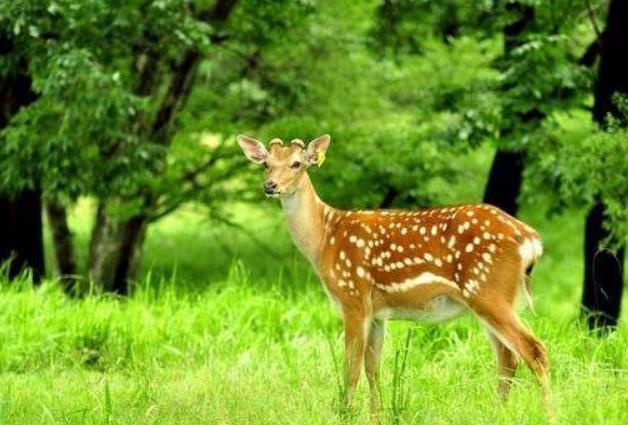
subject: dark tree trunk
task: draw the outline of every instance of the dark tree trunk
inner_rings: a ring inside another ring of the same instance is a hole
[[[587,216],[585,228],[585,271],[582,301],[583,312],[588,316],[589,328],[613,329],[619,320],[623,287],[623,269],[625,250],[623,246],[615,254],[601,247],[609,235],[603,226],[606,208],[603,202],[597,202]],[[603,41],[599,47],[600,60],[597,77],[594,88],[594,97],[593,118],[603,129],[606,125],[606,118],[609,114],[620,120],[625,126],[626,120],[613,102],[614,93],[628,94],[628,2],[624,0],[612,0],[609,7]]]
[[[26,268],[32,269],[34,282],[38,282],[44,275],[43,237],[41,194],[39,189],[25,190],[18,193],[0,195],[0,263],[10,261],[8,272],[9,277],[13,278]],[[36,95],[31,88],[31,80],[28,74],[26,61],[16,57],[15,69],[0,81],[0,130],[8,126],[10,119],[18,112],[20,108],[31,103],[36,99]],[[11,38],[0,36],[0,55],[13,55],[13,46]]]
[[[503,149],[498,149],[495,154],[484,193],[483,202],[497,206],[513,216],[517,214],[519,197],[521,191],[525,161],[525,152],[511,151]],[[504,27],[504,57],[509,58],[513,49],[521,45],[523,35],[534,23],[535,12],[534,7],[516,2],[507,4],[508,10],[519,17]],[[544,115],[535,109],[516,117],[523,123],[529,124],[543,119]],[[513,132],[513,128],[504,128],[501,133],[506,137]]]
[[[60,281],[65,291],[71,294],[75,294],[80,290],[77,286],[77,272],[72,235],[67,220],[66,210],[63,206],[53,202],[50,202],[46,204],[46,211],[51,230],[54,249],[56,266]]]
[[[485,190],[483,202],[497,206],[509,214],[516,216],[518,209],[518,198],[520,193],[523,178],[524,162],[524,155],[520,152],[514,152],[498,149],[495,155],[491,168]]]
[[[16,277],[26,268],[30,268],[33,273],[33,280],[38,283],[45,273],[44,263],[42,229],[42,214],[41,195],[38,190],[25,190],[13,197],[0,196],[0,262],[10,261],[8,269],[8,276],[12,279]]]
[[[583,309],[588,319],[588,324],[591,329],[615,327],[619,318],[623,288],[622,266],[625,258],[625,251],[623,247],[615,254],[607,249],[600,249],[600,243],[610,236],[608,232],[603,226],[605,206],[601,203],[597,203],[591,210],[586,218],[585,233],[585,281],[582,299]]]
[[[148,222],[145,216],[138,215],[126,220],[120,220],[108,214],[104,205],[99,205],[90,246],[89,265],[89,275],[93,282],[104,290],[122,295],[129,294],[129,283],[136,278],[146,227]]]

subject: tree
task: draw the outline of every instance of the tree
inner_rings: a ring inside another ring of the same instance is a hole
[[[605,225],[604,221],[609,207],[598,197],[586,218],[584,256],[585,266],[584,285],[582,299],[583,308],[588,317],[589,328],[606,328],[616,326],[620,315],[623,286],[623,266],[625,259],[625,249],[621,234],[613,235]],[[627,126],[628,117],[617,104],[617,94],[628,95],[628,59],[626,55],[628,48],[628,5],[625,1],[611,0],[609,8],[604,33],[600,39],[599,64],[594,90],[593,120],[604,129],[608,129],[610,116],[615,120],[614,125]],[[613,251],[604,246],[609,243],[617,248]]]
[[[38,184],[35,180],[31,186],[12,193],[5,191],[0,191],[0,263],[8,262],[8,276],[13,279],[26,268],[30,268],[33,273],[33,279],[37,282],[44,274],[44,267],[41,192]],[[0,67],[0,78],[0,130],[8,126],[11,119],[21,108],[27,106],[35,100],[36,96],[31,87],[31,80],[28,75],[26,58],[16,48],[10,35],[0,32],[0,64],[7,65]]]
[[[89,196],[96,200],[96,217],[90,242],[87,272],[90,278],[105,290],[125,294],[135,276],[147,227],[153,222],[177,209],[182,203],[193,199],[215,207],[227,191],[220,185],[233,177],[240,161],[231,159],[230,150],[224,127],[217,128],[210,147],[197,141],[204,140],[187,120],[187,116],[200,113],[206,105],[193,104],[197,109],[183,113],[195,82],[222,78],[221,72],[215,72],[225,51],[253,50],[253,54],[244,53],[245,62],[224,71],[229,78],[242,80],[249,72],[255,75],[261,49],[298,27],[311,8],[306,2],[274,1],[261,6],[254,1],[218,0],[209,4],[186,0],[117,2],[88,0],[47,4],[32,0],[20,0],[7,5],[0,15],[0,27],[11,33],[19,50],[29,61],[28,72],[39,98],[16,116],[2,134],[0,187],[15,192],[31,186],[39,179],[52,226],[58,265],[62,275],[74,268],[73,247],[63,209],[81,196]],[[230,26],[229,17],[238,13],[238,25]],[[208,210],[216,218],[223,218],[217,208]]]
[[[497,206],[514,216],[517,214],[522,183],[525,159],[525,153],[520,149],[510,150],[500,147],[496,152],[493,160],[484,192],[483,201]],[[508,3],[506,9],[516,16],[503,27],[504,43],[504,52],[499,63],[502,71],[506,70],[512,62],[518,60],[514,51],[525,43],[527,34],[534,30],[535,10],[533,6],[523,4],[519,2]],[[545,114],[533,106],[530,110],[513,112],[514,119],[506,121],[507,126],[501,129],[501,137],[506,138],[511,137],[518,127],[523,126],[528,127],[539,126],[539,122],[545,118]],[[504,95],[508,96],[513,82],[506,79],[502,89]]]

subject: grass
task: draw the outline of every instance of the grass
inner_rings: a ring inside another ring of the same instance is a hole
[[[143,277],[128,300],[96,293],[80,301],[66,298],[51,279],[35,289],[26,279],[0,284],[0,424],[367,424],[367,385],[362,377],[354,411],[341,415],[339,365],[342,354],[341,322],[307,264],[293,251],[276,206],[240,211],[269,247],[262,247],[224,227],[213,226],[191,208],[163,221],[149,231]],[[520,369],[510,401],[502,406],[495,395],[496,378],[493,355],[483,332],[471,316],[439,326],[399,322],[391,323],[385,340],[382,373],[383,422],[390,424],[495,424],[584,423],[625,424],[628,411],[628,328],[623,323],[613,335],[600,339],[587,334],[578,320],[581,279],[582,215],[572,212],[551,220],[544,218],[538,205],[526,205],[521,216],[544,234],[546,254],[532,277],[538,314],[523,310],[524,320],[547,344],[552,365],[552,390],[557,417],[548,420],[543,411],[531,372]],[[80,242],[87,238],[86,204],[80,204],[72,224]]]

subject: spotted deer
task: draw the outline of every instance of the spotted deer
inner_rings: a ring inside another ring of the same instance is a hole
[[[236,140],[246,155],[253,162],[264,165],[266,172],[264,190],[267,196],[280,199],[288,227],[296,246],[314,267],[332,301],[338,306],[344,322],[345,352],[346,404],[350,405],[359,377],[363,360],[371,392],[371,410],[378,412],[378,370],[386,321],[392,319],[440,321],[452,318],[466,311],[472,312],[485,328],[495,351],[499,376],[498,393],[506,399],[520,357],[538,378],[545,395],[548,372],[548,362],[544,345],[523,326],[515,310],[518,293],[527,292],[527,279],[532,268],[543,252],[538,232],[495,207],[488,205],[463,205],[410,211],[392,210],[367,210],[345,211],[330,207],[317,196],[307,172],[308,166],[321,165],[330,142],[329,135],[318,137],[306,145],[297,138],[286,145],[279,139],[270,140],[267,148],[257,140],[241,135]]]

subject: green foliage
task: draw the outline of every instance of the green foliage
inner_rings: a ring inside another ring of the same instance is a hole
[[[531,186],[535,191],[543,192],[549,188],[554,195],[550,209],[555,212],[567,207],[589,208],[598,201],[602,201],[607,207],[607,219],[606,224],[615,236],[612,243],[616,245],[621,244],[628,233],[628,152],[628,132],[620,120],[609,117],[608,124],[604,130],[594,127],[593,123],[583,126],[576,122],[587,118],[578,115],[569,118],[561,117],[562,126],[571,129],[558,137],[556,129],[550,143],[536,146],[532,152],[535,156],[532,167],[526,172],[535,184]],[[624,100],[617,99],[619,104]]]
[[[483,143],[512,150],[539,149],[529,157],[543,162],[538,168],[548,169],[549,158],[565,156],[552,140],[557,115],[576,112],[589,101],[591,73],[576,62],[592,35],[585,2],[554,1],[486,2],[400,0],[359,2],[269,1],[240,0],[227,20],[208,19],[215,2],[185,0],[116,2],[107,0],[57,1],[47,4],[32,0],[10,2],[0,15],[0,26],[15,42],[14,54],[0,56],[8,71],[17,58],[27,58],[39,100],[20,112],[2,134],[0,186],[5,192],[39,184],[47,196],[72,201],[85,194],[106,201],[126,215],[145,209],[153,221],[170,213],[187,200],[207,205],[209,214],[221,221],[233,220],[224,202],[233,197],[257,203],[261,198],[259,170],[245,163],[232,138],[242,132],[267,140],[273,137],[310,139],[326,132],[333,140],[325,169],[313,174],[325,199],[341,207],[425,205],[444,201],[443,185],[465,177],[464,170],[454,165]],[[202,58],[192,74],[192,86],[173,103],[168,104],[177,75],[190,51]],[[573,177],[570,192],[592,193],[583,180]],[[622,201],[617,190],[608,188],[603,196],[619,207]],[[557,185],[550,184],[557,205],[567,204]],[[511,27],[523,19],[525,26],[513,39]],[[162,111],[175,111],[165,123],[159,123]],[[584,157],[600,151],[580,146]],[[533,10],[532,19],[524,20],[528,11]]]

